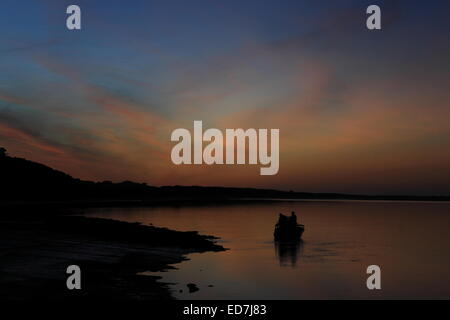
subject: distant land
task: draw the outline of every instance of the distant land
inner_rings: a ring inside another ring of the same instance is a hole
[[[75,179],[64,173],[35,162],[7,156],[5,150],[0,147],[0,245],[2,261],[0,268],[0,300],[16,301],[27,300],[40,301],[73,299],[77,301],[106,299],[124,300],[175,299],[168,284],[158,280],[162,277],[141,274],[148,271],[162,272],[187,259],[186,255],[193,253],[225,251],[224,247],[215,243],[218,238],[193,231],[177,231],[151,225],[80,216],[80,210],[93,205],[114,205],[121,201],[129,205],[137,203],[129,199],[154,199],[153,187],[130,182],[115,184],[106,182],[97,183]],[[67,280],[67,267],[74,264],[83,270],[83,290],[67,290],[65,284]]]
[[[66,173],[54,169],[42,164],[21,158],[9,156],[3,151],[0,155],[0,184],[1,188],[0,201],[4,204],[35,202],[69,202],[88,205],[118,205],[129,206],[150,205],[160,203],[193,202],[197,203],[202,202],[264,200],[288,199],[309,200],[319,199],[340,200],[393,200],[416,201],[450,201],[450,196],[381,195],[363,195],[332,193],[314,193],[251,188],[191,186],[163,186],[159,187],[128,181],[117,183],[108,181],[100,182],[86,181],[74,178]]]

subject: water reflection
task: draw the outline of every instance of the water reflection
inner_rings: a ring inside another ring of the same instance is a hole
[[[162,226],[183,231],[196,231],[221,237],[221,243],[230,250],[218,253],[214,252],[188,255],[191,260],[183,262],[175,269],[158,275],[163,277],[162,282],[179,283],[184,292],[176,297],[183,299],[371,299],[417,299],[430,298],[450,299],[450,202],[369,202],[357,201],[341,202],[325,201],[321,202],[280,202],[241,204],[221,206],[203,206],[139,208],[121,208],[91,209],[91,216]],[[301,244],[273,244],[273,224],[278,212],[301,211],[301,221],[308,227],[302,249]],[[389,276],[383,278],[384,284],[390,290],[382,290],[374,295],[373,290],[367,290],[365,273],[366,267],[375,263],[389,271]],[[200,290],[190,295],[185,288],[188,283],[196,283]]]
[[[303,249],[303,241],[290,242],[274,241],[275,254],[279,260],[280,266],[285,267],[295,267]]]

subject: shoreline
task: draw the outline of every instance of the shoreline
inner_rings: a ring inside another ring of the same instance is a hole
[[[449,197],[397,197],[387,198],[381,197],[363,198],[217,198],[211,197],[207,199],[201,198],[181,198],[151,199],[147,200],[143,199],[131,200],[132,199],[114,200],[94,200],[88,199],[84,200],[42,201],[0,201],[0,208],[3,211],[15,211],[24,212],[31,210],[39,209],[45,215],[60,215],[61,209],[66,215],[75,214],[79,214],[79,209],[104,208],[128,208],[151,207],[168,207],[191,206],[227,205],[244,204],[267,203],[292,202],[363,202],[386,203],[409,203],[413,202],[428,203],[446,203],[450,202]]]
[[[223,251],[223,247],[214,243],[216,237],[200,235],[196,232],[181,232],[149,226],[112,220],[74,216],[53,216],[45,218],[19,217],[0,220],[0,253],[2,261],[0,268],[0,299],[11,300],[63,300],[67,298],[113,300],[167,300],[174,299],[167,284],[158,281],[161,277],[137,274],[147,271],[156,272],[173,269],[173,264],[188,260],[187,254],[196,252]],[[81,290],[67,290],[66,285],[67,276],[66,268],[74,264],[81,268]]]

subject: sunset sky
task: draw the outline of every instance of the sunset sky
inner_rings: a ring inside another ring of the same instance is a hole
[[[0,144],[12,155],[40,162],[82,179],[145,182],[154,185],[217,185],[273,188],[299,191],[437,195],[450,193],[450,1],[281,0],[163,0],[130,1],[110,0],[40,0],[3,0],[0,7]],[[229,166],[177,166],[171,163],[171,131],[180,127],[192,130],[193,120],[202,120],[205,128],[280,128],[280,170],[276,176],[259,176],[259,165]],[[382,9],[382,31],[368,31],[365,25],[366,7],[377,3]],[[77,3],[82,9],[82,31],[66,30],[66,6]]]

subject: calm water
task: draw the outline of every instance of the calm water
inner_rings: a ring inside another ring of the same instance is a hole
[[[279,299],[414,298],[450,298],[450,203],[390,202],[350,202],[322,201],[318,202],[287,202],[218,206],[105,209],[94,209],[89,215],[162,226],[177,230],[194,230],[221,237],[221,244],[231,250],[225,252],[196,254],[189,255],[190,260],[177,265],[177,270],[161,273],[164,282],[170,282],[177,298],[184,299]],[[274,244],[272,236],[278,212],[288,213],[296,210],[300,223],[305,224],[304,242],[301,246],[281,247]],[[382,272],[382,291],[369,291],[366,287],[366,267],[373,264],[380,265]],[[194,293],[187,293],[186,283],[196,283],[200,290]]]

